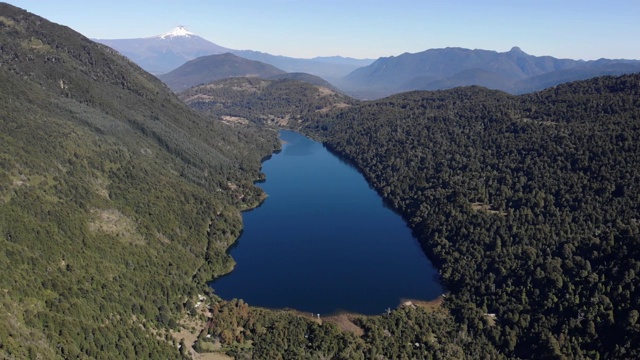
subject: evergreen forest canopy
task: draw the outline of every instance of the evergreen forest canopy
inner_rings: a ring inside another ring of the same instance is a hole
[[[289,80],[234,79],[190,90],[180,96],[204,114],[189,110],[166,86],[109,48],[94,43],[71,30],[6,4],[0,4],[0,268],[0,353],[5,359],[42,358],[188,358],[187,344],[170,336],[170,330],[179,330],[182,319],[202,317],[194,304],[204,293],[212,309],[194,349],[201,351],[221,350],[240,358],[270,359],[315,358],[355,359],[374,358],[640,358],[638,273],[640,269],[639,206],[640,75],[601,78],[558,86],[538,93],[516,96],[476,87],[434,92],[410,92],[372,102],[358,102],[322,88]],[[252,308],[240,300],[224,301],[209,293],[205,282],[232,269],[233,261],[225,252],[242,230],[239,211],[256,205],[263,195],[251,182],[259,177],[260,160],[277,148],[275,135],[263,126],[292,127],[323,141],[332,150],[353,162],[387,201],[405,217],[452,292],[437,310],[406,306],[377,317],[352,317],[351,333],[329,322],[316,322],[292,313]]]
[[[155,330],[174,327],[186,302],[208,288],[205,283],[215,276],[228,272],[234,263],[224,251],[242,231],[239,210],[256,205],[262,195],[251,181],[259,176],[260,159],[278,147],[274,134],[247,128],[233,128],[208,120],[190,110],[159,81],[109,48],[94,43],[75,32],[6,4],[0,5],[0,223],[0,357],[11,359],[44,358],[177,358],[177,346]]]
[[[562,85],[540,92],[517,97],[476,87],[434,92],[411,92],[364,104],[338,113],[322,115],[304,129],[322,139],[330,149],[354,162],[380,194],[404,215],[440,272],[444,283],[452,291],[446,303],[458,320],[508,355],[526,358],[548,357],[565,358],[640,358],[639,290],[640,250],[640,74],[617,77],[606,77]],[[482,314],[495,314],[496,326],[488,326]]]
[[[350,102],[341,106],[307,107],[300,121],[285,124],[323,141],[331,150],[353,162],[382,196],[403,215],[440,271],[443,281],[451,291],[445,304],[467,332],[501,353],[520,358],[636,358],[639,352],[638,295],[639,245],[638,230],[638,177],[640,114],[640,74],[617,77],[605,77],[561,85],[538,93],[516,96],[475,86],[435,92],[410,92],[371,102]],[[287,92],[241,92],[218,82],[180,94],[192,107],[220,116],[233,115],[261,124],[274,109],[295,108],[301,93],[298,89]]]

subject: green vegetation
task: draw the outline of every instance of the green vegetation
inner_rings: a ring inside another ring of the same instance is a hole
[[[262,62],[250,60],[228,53],[223,54],[202,56],[189,61],[176,69],[165,74],[159,75],[159,78],[169,86],[174,91],[179,92],[200,84],[205,84],[218,80],[232,77],[247,76],[252,76],[267,77],[286,74],[285,72],[271,65]]]
[[[308,118],[337,109],[344,109],[358,102],[329,88],[310,84],[302,81],[288,79],[280,80],[269,80],[252,77],[239,77],[221,80],[208,84],[194,87],[179,94],[180,98],[192,108],[214,117],[220,117],[225,121],[243,124],[250,123],[276,127],[299,128]]]
[[[637,317],[640,306],[636,274],[640,269],[638,249],[638,183],[640,98],[638,93],[640,74],[618,77],[607,77],[567,84],[538,93],[516,96],[476,87],[434,92],[411,92],[371,102],[343,102],[349,106],[325,106],[325,112],[298,105],[300,91],[290,87],[268,93],[237,84],[254,80],[236,79],[191,89],[181,95],[192,107],[212,114],[243,117],[247,123],[270,124],[265,115],[278,108],[278,117],[295,116],[295,109],[304,109],[295,122],[274,123],[299,130],[323,141],[330,149],[354,163],[390,205],[403,215],[440,271],[443,281],[452,292],[444,305],[474,339],[480,350],[463,353],[470,358],[477,354],[498,352],[520,358],[634,358],[640,356]],[[412,341],[407,333],[401,333],[399,343]],[[375,325],[362,339],[379,330]],[[254,88],[263,89],[267,83],[262,81]],[[362,348],[377,346],[368,340]],[[452,343],[453,338],[444,335],[443,341]]]
[[[306,129],[324,140],[332,150],[354,162],[380,194],[402,213],[441,272],[442,280],[452,292],[445,303],[459,321],[480,338],[488,338],[501,353],[526,358],[640,358],[640,328],[637,322],[640,297],[637,273],[640,269],[639,197],[640,171],[640,74],[618,77],[606,77],[563,85],[538,93],[516,97],[475,87],[438,92],[411,92],[371,102],[315,120]],[[495,313],[496,326],[486,326],[485,313]]]
[[[200,335],[198,343],[220,342],[229,353],[239,358],[272,359],[375,359],[379,358],[410,359],[492,358],[496,359],[505,358],[484,339],[475,338],[463,325],[455,323],[453,317],[444,309],[429,310],[411,305],[401,307],[384,315],[371,317],[353,316],[353,326],[359,328],[363,335],[346,330],[331,322],[331,319],[313,320],[291,312],[267,310],[249,307],[241,299],[216,303],[212,309],[212,316],[205,331]]]
[[[639,187],[640,151],[640,75],[599,78],[517,97],[476,87],[437,92],[411,92],[373,102],[357,102],[323,88],[289,80],[232,79],[190,90],[181,95],[191,106],[209,113],[209,119],[190,110],[159,81],[110,49],[94,43],[75,32],[5,4],[0,4],[0,315],[0,356],[7,359],[66,358],[187,358],[186,343],[169,336],[185,316],[198,317],[198,294],[206,294],[212,310],[194,348],[204,352],[219,347],[239,358],[273,359],[306,358],[362,359],[367,358],[640,358],[640,283]],[[436,265],[451,292],[440,309],[406,306],[375,317],[352,317],[352,333],[328,321],[319,322],[294,313],[252,308],[240,300],[222,301],[214,297],[205,282],[232,269],[233,261],[225,252],[242,230],[240,211],[256,205],[263,195],[251,182],[259,177],[260,160],[278,147],[274,132],[251,123],[302,129],[357,165],[383,197],[404,216]]]
[[[224,252],[242,230],[239,210],[256,205],[262,195],[251,181],[259,177],[259,160],[277,148],[275,134],[248,128],[238,129],[204,119],[184,106],[162,83],[108,48],[95,44],[75,32],[5,4],[0,4],[0,144],[0,311],[0,357],[12,359],[45,358],[178,358],[177,344],[164,336],[182,315],[184,302],[207,289],[206,281],[230,270],[234,262]]]

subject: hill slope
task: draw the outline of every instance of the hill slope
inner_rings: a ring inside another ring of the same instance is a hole
[[[242,226],[239,210],[255,204],[261,195],[251,182],[258,176],[259,159],[276,148],[272,134],[259,135],[206,120],[183,105],[161,82],[106,46],[96,44],[75,32],[7,4],[0,4],[0,144],[0,274],[0,358],[29,358],[178,358],[176,343],[165,340],[166,328],[175,326],[185,302],[206,288],[206,281],[229,270],[233,262],[224,251],[238,235]]]
[[[378,192],[405,217],[440,272],[445,285],[452,291],[446,303],[471,332],[491,340],[503,354],[524,358],[636,358],[640,357],[638,314],[640,306],[640,247],[639,207],[640,159],[640,74],[617,77],[607,77],[566,84],[533,94],[517,96],[476,87],[433,92],[410,92],[354,106],[338,114],[329,113],[304,129],[323,139],[328,147],[355,163]]]
[[[327,88],[334,92],[340,92],[340,90],[335,87],[330,83],[320,77],[313,75],[305,73],[287,73],[283,74],[272,76],[267,79],[272,80],[283,80],[287,79],[291,80],[295,80],[318,86]]]
[[[238,77],[251,76],[267,78],[273,76],[285,74],[285,72],[273,66],[260,62],[245,59],[229,53],[224,54],[205,56],[190,61],[170,72],[158,77],[174,91],[179,92],[196,85],[209,83],[218,80],[231,77]]]
[[[295,128],[300,127],[302,123],[314,117],[319,113],[345,108],[354,105],[356,101],[329,88],[291,79],[271,80],[256,78],[230,78],[205,85],[197,86],[180,93],[179,97],[192,108],[217,117],[222,117],[226,122],[253,123],[280,127]]]

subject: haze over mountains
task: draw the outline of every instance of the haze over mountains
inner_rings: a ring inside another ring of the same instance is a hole
[[[334,86],[320,77],[305,73],[288,73],[273,66],[262,62],[250,60],[229,53],[205,56],[190,61],[169,73],[157,76],[175,92],[180,92],[197,85],[207,84],[218,80],[236,77],[259,77],[265,79],[288,79],[301,81],[311,84],[326,87],[338,92]]]
[[[376,60],[347,58],[338,56],[301,59],[275,55],[249,50],[235,50],[220,46],[190,32],[183,27],[179,27],[168,33],[148,38],[111,40],[96,40],[119,51],[145,69],[156,74],[167,73],[200,56],[230,53],[249,60],[257,61],[274,66],[284,72],[307,73],[321,77],[352,97],[374,99],[409,90],[437,90],[472,85],[478,85],[517,94],[536,91],[563,83],[606,75],[618,75],[640,72],[640,60],[614,60],[604,59],[589,61],[556,58],[549,56],[533,56],[516,47],[506,52],[476,49],[453,48],[431,49],[416,53],[406,53]],[[195,85],[224,78],[219,74],[215,76],[203,75],[202,79],[193,79],[182,84]],[[198,71],[205,72],[212,69],[202,61],[203,68]],[[190,63],[192,72],[198,63]],[[166,74],[162,79],[175,78]],[[170,83],[171,87],[176,91],[176,84]]]
[[[487,50],[456,48],[432,49],[413,54],[407,53],[394,57],[380,58],[370,65],[356,70],[335,84],[347,92],[360,97],[378,97],[411,90],[433,90],[446,89],[461,86],[478,85],[515,94],[537,91],[566,82],[606,75],[619,75],[640,72],[640,60],[614,60],[602,59],[594,61],[587,61],[567,59],[559,59],[549,56],[535,56],[527,54],[518,47],[513,47],[510,51],[501,53]]]
[[[277,67],[287,72],[304,72],[330,79],[343,77],[357,68],[370,64],[373,59],[354,59],[337,56],[331,57],[321,57],[310,59],[303,59],[279,56],[252,50],[235,50],[218,45],[190,32],[185,28],[181,26],[165,34],[146,38],[124,39],[93,39],[115,49],[131,59],[144,69],[156,75],[167,73],[177,68],[186,62],[202,56],[227,53],[232,53],[250,60],[260,61]]]
[[[190,61],[169,73],[157,76],[174,91],[179,91],[184,90],[196,85],[209,83],[218,80],[231,77],[248,76],[255,76],[265,78],[277,75],[286,74],[286,72],[268,64],[256,61],[248,60],[229,53],[224,54],[204,56]]]
[[[96,41],[111,47],[123,54],[147,71],[153,74],[163,74],[175,69],[188,61],[202,56],[225,53],[232,50],[208,41],[190,32],[183,27],[179,27],[165,34],[146,38],[122,39],[93,39]]]

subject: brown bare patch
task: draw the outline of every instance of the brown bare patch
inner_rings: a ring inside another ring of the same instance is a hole
[[[223,350],[220,342],[211,343],[207,342],[210,346],[211,352],[198,353],[192,348],[201,332],[206,328],[207,320],[212,317],[210,310],[209,304],[204,296],[199,295],[196,307],[198,310],[196,316],[191,316],[187,313],[178,323],[179,327],[179,331],[170,330],[170,335],[179,343],[183,338],[192,360],[231,360],[232,358],[222,352]]]
[[[315,112],[325,113],[331,110],[336,109],[342,109],[350,107],[350,105],[345,103],[337,103],[332,105],[331,105],[318,110]]]
[[[249,121],[245,118],[241,117],[227,116],[221,116],[222,121],[227,124],[232,125],[240,124],[245,125],[249,123]]]
[[[127,243],[140,245],[145,243],[144,238],[138,233],[133,221],[116,209],[92,209],[91,212],[92,220],[89,224],[89,230],[93,232],[101,232],[116,237],[122,241]]]
[[[506,212],[497,210],[496,208],[489,204],[486,204],[478,202],[475,202],[471,204],[471,206],[472,210],[477,211],[483,211],[491,214],[495,214],[503,216],[506,216],[507,214]]]
[[[350,332],[358,336],[364,336],[364,330],[355,324],[352,320],[356,317],[350,314],[344,313],[345,314],[340,314],[332,316],[326,317],[324,319],[325,322],[332,323],[342,330],[348,332]]]
[[[94,191],[100,196],[106,199],[110,199],[110,196],[107,188],[109,184],[108,180],[106,180],[99,178],[92,178],[91,180],[91,184]]]
[[[287,126],[290,123],[291,119],[291,114],[287,114],[283,116],[285,117],[279,117],[272,115],[262,116],[261,118],[265,121],[267,125],[283,126]]]
[[[211,100],[215,100],[215,97],[209,95],[203,94],[198,94],[194,95],[185,99],[184,98],[184,102],[188,104],[192,102],[199,101],[207,102]]]
[[[19,178],[14,178],[12,183],[14,187],[20,187],[24,185],[29,185],[27,176],[23,174],[22,174],[17,177]]]
[[[404,299],[401,303],[400,307],[407,306],[418,307],[424,309],[428,311],[435,311],[441,309],[444,302],[444,296],[442,295],[437,298],[433,300],[428,301],[411,299]]]
[[[495,326],[496,324],[496,318],[497,320],[496,314],[492,313],[486,313],[488,314],[484,314],[484,315],[487,320],[489,326]]]
[[[319,86],[318,88],[318,92],[319,96],[330,96],[335,94],[335,92],[330,89],[326,87]]]

